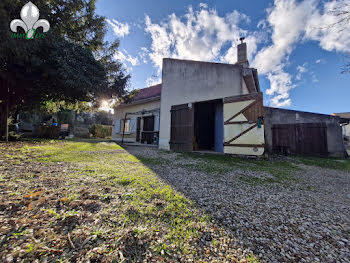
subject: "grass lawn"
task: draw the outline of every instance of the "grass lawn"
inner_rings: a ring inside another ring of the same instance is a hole
[[[303,164],[308,165],[316,166],[324,168],[334,169],[337,170],[350,171],[350,158],[346,159],[326,157],[294,157],[295,160]]]
[[[114,262],[188,262],[259,262],[255,255],[247,255],[233,245],[234,240],[206,214],[201,211],[188,199],[161,180],[146,164],[150,162],[155,165],[164,160],[148,158],[139,159],[114,143],[103,142],[49,141],[0,144],[0,258],[20,262],[46,262]],[[237,160],[215,157],[201,157],[184,155],[180,158],[219,158],[214,160],[204,160],[203,163],[216,162],[219,169],[227,169],[232,165],[241,166],[245,164]],[[271,171],[266,161],[254,161],[251,169]],[[276,180],[285,179],[285,172],[277,172],[275,176]],[[211,173],[212,166],[201,166],[205,170]]]

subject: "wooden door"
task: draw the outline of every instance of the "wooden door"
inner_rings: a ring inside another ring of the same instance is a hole
[[[194,122],[194,112],[192,104],[184,104],[171,107],[171,127],[170,148],[171,150],[184,152],[193,151],[193,144]]]
[[[143,131],[154,131],[154,120],[155,120],[154,116],[148,116],[143,118],[144,121],[143,126]]]
[[[297,124],[277,124],[273,125],[272,129],[273,143],[273,151],[276,153],[286,153],[306,155],[328,155],[327,136],[327,128],[325,123],[299,123]]]
[[[262,93],[252,93],[250,94],[225,98],[224,99],[224,152],[229,154],[250,155],[262,155],[264,152],[264,129],[263,120],[264,114],[263,101],[263,97]]]
[[[139,142],[140,142],[140,138],[141,126],[141,117],[137,117],[136,132],[136,141]]]

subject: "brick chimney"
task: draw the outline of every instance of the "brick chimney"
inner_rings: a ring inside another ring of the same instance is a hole
[[[249,67],[249,63],[247,57],[247,44],[243,42],[245,38],[243,37],[240,38],[241,43],[237,46],[237,60],[238,58],[237,64],[240,64],[247,68]]]

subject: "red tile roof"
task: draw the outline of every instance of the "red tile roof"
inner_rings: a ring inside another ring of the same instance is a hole
[[[141,90],[132,98],[132,102],[133,102],[137,101],[151,98],[160,96],[161,94],[162,84],[158,84],[158,85],[151,86],[143,89],[139,89]]]

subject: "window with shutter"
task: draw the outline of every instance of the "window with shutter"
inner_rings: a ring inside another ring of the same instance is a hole
[[[115,133],[119,133],[120,131],[120,123],[121,123],[120,119],[116,119],[115,122],[115,128],[114,126]]]
[[[131,118],[130,123],[130,131],[131,133],[135,133],[136,131],[136,118]]]

